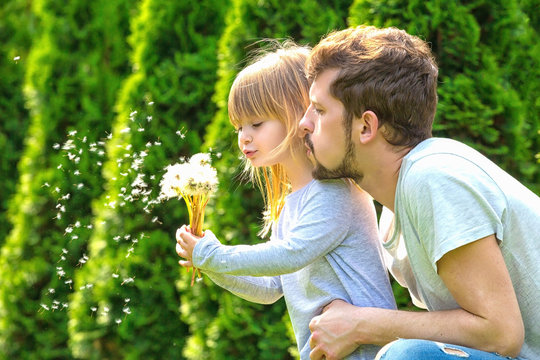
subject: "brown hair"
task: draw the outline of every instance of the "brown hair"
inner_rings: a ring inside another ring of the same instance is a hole
[[[272,151],[276,154],[287,152],[292,156],[306,156],[303,145],[303,141],[298,135],[299,128],[298,124],[309,104],[309,84],[305,68],[310,48],[297,45],[291,41],[280,42],[274,41],[270,43],[271,49],[264,49],[255,54],[250,64],[239,73],[235,79],[231,88],[228,101],[228,111],[231,124],[237,129],[243,121],[254,118],[268,118],[278,120],[285,124],[287,131],[287,135],[283,142]],[[287,175],[282,166],[278,164],[268,167],[254,168],[246,161],[246,172],[250,175],[252,180],[261,190],[265,203],[264,226],[259,235],[265,236],[273,223],[278,219],[286,197],[290,190],[290,185]]]
[[[339,74],[330,88],[330,94],[343,103],[345,110],[345,127],[350,128],[353,117],[361,117],[365,111],[370,110],[376,114],[379,120],[379,126],[386,140],[393,145],[411,147],[431,136],[433,120],[435,115],[437,102],[437,83],[438,69],[429,47],[426,42],[401,30],[394,28],[378,28],[370,26],[361,26],[331,33],[315,46],[307,63],[308,79],[313,80],[326,69],[340,69]]]

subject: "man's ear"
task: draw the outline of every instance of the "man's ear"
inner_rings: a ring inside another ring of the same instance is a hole
[[[368,110],[363,113],[361,118],[357,118],[355,122],[356,138],[363,144],[367,143],[374,139],[377,134],[378,130],[378,118],[376,114],[372,111]]]

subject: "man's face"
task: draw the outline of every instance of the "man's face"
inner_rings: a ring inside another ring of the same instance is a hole
[[[330,69],[322,72],[313,82],[310,89],[310,97],[311,103],[299,125],[307,148],[308,154],[314,163],[313,176],[317,179],[325,179],[349,177],[358,182],[362,179],[361,173],[355,169],[355,147],[351,139],[351,134],[346,131],[344,124],[345,109],[342,103],[330,94],[330,86],[338,75],[339,69]]]

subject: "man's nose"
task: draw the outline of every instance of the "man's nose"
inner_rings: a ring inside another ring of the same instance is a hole
[[[310,116],[312,112],[312,108],[310,105],[302,118],[299,123],[299,136],[303,138],[306,134],[309,134],[313,132],[313,123],[310,118]]]

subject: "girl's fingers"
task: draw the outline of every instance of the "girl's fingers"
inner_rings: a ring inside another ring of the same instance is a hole
[[[182,239],[181,236],[182,233],[189,233],[188,227],[185,225],[183,225],[183,226],[177,229],[176,234],[176,240],[177,242],[181,240]]]
[[[183,249],[179,243],[177,243],[176,246],[176,252],[178,255],[179,256],[183,258],[187,259],[189,258],[188,254],[189,255],[187,251]]]
[[[190,268],[194,266],[193,265],[191,261],[187,260],[180,260],[179,263],[182,267]]]

